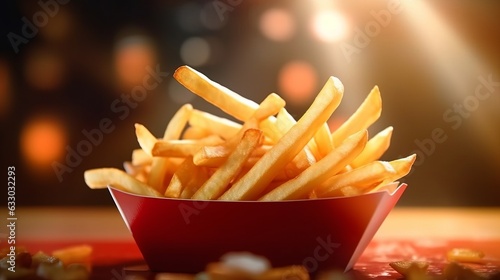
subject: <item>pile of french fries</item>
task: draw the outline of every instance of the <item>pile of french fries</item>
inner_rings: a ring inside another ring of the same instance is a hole
[[[382,105],[379,89],[375,86],[354,113],[336,131],[330,131],[327,122],[341,102],[344,88],[340,80],[334,77],[330,77],[301,118],[297,120],[285,109],[285,100],[273,92],[258,104],[209,79],[204,75],[187,66],[181,66],[174,72],[174,78],[189,90],[233,117],[236,121],[195,109],[191,104],[182,105],[169,122],[162,137],[154,136],[144,125],[135,124],[136,135],[140,148],[132,152],[131,160],[124,163],[124,171],[114,168],[103,168],[87,170],[84,175],[86,184],[91,188],[104,188],[110,186],[124,191],[148,196],[203,200],[248,200],[271,201],[305,199],[355,195],[382,190],[391,183],[408,174],[415,159],[415,155],[390,161],[379,160],[389,146],[393,128],[389,126],[369,139],[367,129],[380,117]]]

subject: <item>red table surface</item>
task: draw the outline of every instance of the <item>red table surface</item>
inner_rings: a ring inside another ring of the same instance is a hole
[[[393,270],[389,265],[389,262],[412,259],[425,260],[430,263],[429,272],[439,275],[447,262],[445,253],[452,248],[467,248],[479,250],[485,253],[484,264],[465,264],[477,271],[491,275],[500,272],[500,239],[494,240],[458,240],[436,241],[423,239],[419,241],[411,240],[373,240],[364,252],[353,269],[345,274],[353,279],[400,279],[401,275]],[[48,252],[68,246],[87,244],[93,247],[92,259],[93,265],[92,279],[114,279],[118,280],[125,279],[127,275],[139,274],[148,278],[154,279],[154,275],[148,272],[139,250],[134,242],[126,241],[111,242],[107,241],[95,241],[87,242],[79,240],[59,242],[55,241],[41,241],[31,240],[22,243],[31,252],[41,251]]]

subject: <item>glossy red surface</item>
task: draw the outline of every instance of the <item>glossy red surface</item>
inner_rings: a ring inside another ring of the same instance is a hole
[[[404,183],[391,194],[386,191],[351,197],[311,200],[268,202],[256,202],[200,201],[145,197],[127,193],[111,188],[110,191],[122,216],[147,263],[152,271],[184,272],[195,273],[203,270],[207,263],[218,260],[224,253],[231,251],[246,251],[265,256],[270,260],[273,266],[303,264],[312,272],[325,269],[337,268],[348,270],[353,266],[406,188]]]

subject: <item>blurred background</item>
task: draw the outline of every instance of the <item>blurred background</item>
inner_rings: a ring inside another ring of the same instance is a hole
[[[403,180],[410,185],[399,204],[403,206],[500,206],[500,2],[492,0],[425,1],[397,0],[348,1],[344,0],[284,1],[240,0],[186,1],[96,1],[42,0],[38,1],[7,1],[1,4],[0,93],[1,165],[6,175],[8,165],[16,168],[16,205],[112,205],[112,200],[107,190],[91,191],[82,180],[85,169],[101,167],[122,167],[123,162],[130,159],[132,149],[137,148],[133,123],[143,123],[156,135],[161,135],[169,119],[182,104],[189,102],[196,108],[219,114],[218,110],[184,89],[171,76],[179,65],[190,65],[214,80],[257,102],[273,91],[287,99],[287,108],[296,118],[300,117],[329,76],[338,76],[346,86],[343,101],[329,123],[333,130],[352,113],[376,84],[380,87],[383,101],[383,116],[369,129],[372,135],[388,126],[394,126],[392,145],[383,158],[388,160],[416,153],[418,157],[412,173]]]

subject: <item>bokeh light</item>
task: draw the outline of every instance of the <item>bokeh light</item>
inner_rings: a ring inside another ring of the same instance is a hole
[[[211,54],[211,50],[209,42],[205,39],[198,37],[192,37],[184,41],[180,49],[180,56],[184,63],[194,67],[201,66],[205,64],[209,61]]]
[[[346,38],[349,32],[349,25],[347,20],[345,16],[339,12],[334,10],[320,10],[313,16],[311,24],[311,30],[315,37],[319,40],[325,42],[337,42],[342,40]]]
[[[56,117],[48,115],[41,115],[32,118],[23,126],[20,137],[20,146],[22,155],[25,162],[30,169],[39,175],[51,170],[51,164],[55,161],[60,161],[64,156],[67,143],[67,133],[65,128],[61,122]]]
[[[294,34],[296,30],[296,24],[294,19],[291,14],[287,10],[279,8],[273,8],[265,11],[262,15],[259,22],[259,26],[261,31],[264,36],[271,40],[276,41],[286,41],[290,39]]]
[[[45,91],[51,91],[55,90],[61,86],[65,78],[65,65],[63,59],[55,52],[43,47],[40,47],[33,50],[29,53],[25,62],[26,63],[25,70],[25,78],[29,85],[35,89]]]
[[[147,68],[154,68],[156,64],[156,59],[157,57],[155,48],[152,42],[148,37],[141,35],[134,35],[130,36],[127,36],[117,41],[114,56],[114,66],[118,87],[122,90],[129,90],[135,86],[143,84],[143,80],[149,73]]]
[[[288,102],[296,104],[300,104],[309,100],[316,94],[315,91],[318,79],[317,74],[314,68],[310,63],[304,61],[297,60],[286,63],[280,70],[278,78],[278,84],[280,91],[280,95],[283,95]]]

